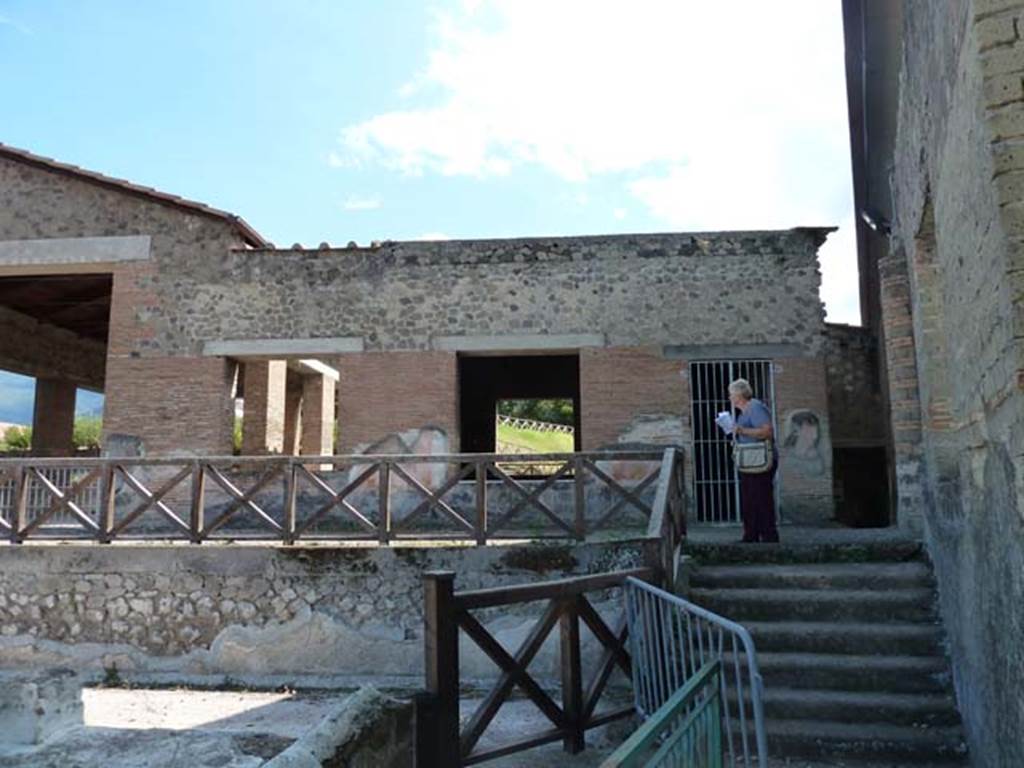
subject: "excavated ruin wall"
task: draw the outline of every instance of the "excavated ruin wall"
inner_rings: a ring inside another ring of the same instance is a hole
[[[230,545],[122,545],[12,546],[0,548],[0,667],[63,666],[81,669],[176,673],[182,675],[418,675],[423,671],[423,573],[434,570],[454,570],[456,591],[510,585],[634,567],[654,560],[656,547],[639,540],[625,542],[471,547],[361,547]],[[542,603],[481,611],[477,616],[508,647],[516,647],[529,630]],[[493,676],[494,666],[463,638],[462,674],[469,678]],[[557,632],[537,662],[542,673],[557,676]],[[599,595],[605,612],[622,610],[615,593]]]

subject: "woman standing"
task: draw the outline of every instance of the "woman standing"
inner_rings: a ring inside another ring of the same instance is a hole
[[[744,443],[772,440],[772,465],[767,471],[758,473],[739,473],[741,514],[744,528],[742,542],[779,542],[775,518],[774,489],[774,476],[778,463],[778,455],[774,440],[771,413],[763,402],[754,398],[751,387],[745,379],[737,379],[728,386],[730,404],[741,412],[733,429],[737,442]]]

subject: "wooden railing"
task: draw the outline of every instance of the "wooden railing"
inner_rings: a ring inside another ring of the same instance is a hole
[[[215,539],[236,538],[274,540],[289,544],[308,539],[368,540],[387,543],[401,539],[437,538],[474,541],[481,545],[494,538],[566,537],[581,540],[596,532],[637,527],[670,534],[665,546],[674,547],[684,531],[683,511],[682,454],[674,448],[663,452],[634,451],[502,456],[490,454],[174,458],[158,459],[0,459],[0,529],[14,544],[35,538],[91,538],[103,544],[125,538],[185,540],[197,544]],[[509,476],[500,465],[508,461],[550,464],[554,470],[548,477],[526,480]]]
[[[502,415],[496,416],[496,423],[500,426],[506,426],[517,429],[541,432],[558,432],[568,434],[574,434],[575,429],[572,425],[568,425],[551,422],[546,422],[512,416]]]
[[[644,568],[525,585],[460,592],[454,592],[454,574],[448,571],[425,574],[425,647],[426,693],[418,702],[422,715],[417,718],[417,747],[420,764],[449,768],[471,765],[561,739],[565,750],[573,754],[583,749],[585,731],[634,713],[633,705],[598,711],[598,704],[616,666],[631,677],[631,663],[626,642],[628,627],[625,609],[610,628],[587,598],[587,594],[622,586],[630,576],[674,588],[680,546],[687,530],[682,454],[672,447],[662,454],[657,487],[644,537],[655,546],[648,549]],[[460,629],[496,664],[502,673],[465,726],[460,729],[459,712],[460,685],[459,642]],[[515,687],[519,688],[550,722],[550,728],[526,734],[515,742],[479,748],[479,740]],[[534,625],[514,655],[507,652],[471,611],[503,607],[537,601],[548,601]],[[560,631],[561,707],[529,672],[529,665],[557,623]],[[584,681],[580,640],[581,620],[601,647],[601,656],[589,677]]]
[[[585,731],[634,714],[632,703],[602,710],[598,706],[616,666],[629,678],[631,673],[625,612],[609,627],[586,595],[620,586],[630,576],[652,580],[658,573],[653,567],[630,570],[526,585],[461,592],[454,592],[454,572],[433,572],[425,575],[425,663],[427,695],[421,699],[417,728],[418,764],[441,768],[468,766],[555,741],[562,741],[565,751],[575,754],[584,748]],[[499,667],[501,673],[466,724],[460,727],[459,629]],[[481,737],[517,686],[545,717],[551,726],[523,736],[515,741],[479,747]],[[504,607],[536,601],[547,601],[538,619],[514,654],[510,654],[471,612],[475,610]],[[557,624],[560,638],[561,706],[529,671],[529,666]],[[587,626],[600,645],[600,657],[591,673],[584,677],[580,638],[581,622]]]

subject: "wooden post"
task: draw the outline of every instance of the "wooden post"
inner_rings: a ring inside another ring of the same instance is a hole
[[[437,697],[433,694],[422,690],[413,695],[414,721],[414,745],[413,768],[431,768],[436,765],[435,756],[438,752],[439,743],[437,725]]]
[[[116,499],[116,490],[115,486],[116,472],[114,463],[104,468],[102,479],[102,487],[100,501],[100,510],[101,522],[99,534],[99,542],[107,544],[112,542],[112,533],[115,523]]]
[[[379,503],[378,528],[380,544],[387,544],[391,536],[391,512],[390,497],[391,493],[390,472],[390,465],[387,460],[381,460],[379,468],[379,481],[378,485]]]
[[[476,515],[475,526],[476,544],[485,546],[487,539],[487,462],[479,459],[476,464]]]
[[[193,464],[190,521],[190,539],[193,544],[202,544],[202,534],[205,524],[204,513],[205,491],[205,473],[202,462],[198,461]]]
[[[293,459],[284,471],[284,478],[283,541],[285,545],[291,545],[295,543],[296,520],[297,485],[297,465]]]
[[[18,544],[22,543],[21,533],[27,525],[27,507],[29,476],[28,466],[20,465],[15,470],[16,481],[15,483],[14,504],[11,522],[11,544]]]
[[[676,485],[678,497],[677,518],[676,522],[678,534],[681,539],[685,539],[687,532],[687,493],[685,477],[685,454],[681,454],[678,458],[676,478]]]
[[[565,608],[559,619],[560,625],[560,657],[563,699],[563,709],[566,720],[566,730],[563,740],[563,750],[571,754],[577,754],[585,748],[583,713],[583,691],[581,661],[579,615],[577,604],[578,597],[568,598]]]
[[[582,458],[578,457],[573,459],[574,465],[574,524],[576,538],[581,541],[585,539],[586,535],[585,513],[586,503],[585,491],[584,466]]]
[[[459,730],[459,672],[458,631],[454,593],[454,571],[435,571],[424,573],[425,669],[427,692],[436,697],[436,709],[434,714],[435,746],[433,760],[428,763],[433,768],[457,768],[461,764]]]

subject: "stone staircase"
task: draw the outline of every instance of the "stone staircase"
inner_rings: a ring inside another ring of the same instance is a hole
[[[805,765],[809,759],[815,765],[897,766],[920,765],[939,767],[967,765],[960,720],[953,698],[949,664],[943,650],[932,572],[917,543],[904,542],[869,545],[832,546],[690,544],[688,552],[695,562],[690,577],[690,600],[747,626],[754,638],[765,686],[765,718],[772,765]]]

